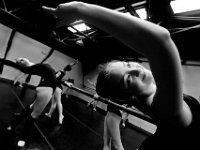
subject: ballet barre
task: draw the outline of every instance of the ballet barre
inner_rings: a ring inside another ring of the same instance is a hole
[[[134,110],[130,108],[128,108],[123,105],[118,104],[112,101],[105,98],[101,97],[96,94],[93,94],[89,92],[77,87],[72,84],[68,85],[70,84],[66,81],[64,81],[61,83],[65,86],[66,86],[71,89],[87,96],[94,99],[94,100],[102,102],[106,104],[111,105],[118,108],[119,109],[130,114],[142,119],[153,124],[156,124],[155,121],[151,120],[153,119],[147,115],[144,114],[136,110]]]
[[[123,105],[118,104],[108,99],[101,97],[96,94],[93,94],[89,92],[84,90],[77,87],[72,84],[69,84],[69,82],[65,81],[60,82],[65,86],[66,86],[71,89],[78,92],[83,94],[91,98],[92,98],[97,101],[100,101],[106,104],[111,105],[118,108],[119,109],[132,115],[142,119],[153,124],[157,124],[156,123],[152,118],[147,115],[146,115],[139,111],[131,109],[132,108],[128,108]],[[7,65],[15,68],[20,70],[25,73],[30,73],[29,70],[17,64],[16,63],[9,60],[3,59],[0,58],[0,65]]]

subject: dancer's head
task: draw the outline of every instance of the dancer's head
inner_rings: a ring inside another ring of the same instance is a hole
[[[17,58],[16,61],[17,64],[24,66],[30,66],[34,64],[28,60],[30,59],[24,58]]]
[[[155,89],[156,90],[153,76],[150,70],[148,70],[141,65],[137,63],[133,62],[116,61],[112,61],[104,65],[98,76],[96,86],[96,90],[99,95],[103,97],[114,99],[118,98],[123,99],[128,99],[132,97],[150,96],[151,94],[155,93]]]

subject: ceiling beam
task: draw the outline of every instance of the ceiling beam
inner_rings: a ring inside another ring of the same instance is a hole
[[[77,59],[77,57],[75,51],[71,46],[56,39],[51,35],[39,30],[27,22],[23,20],[1,8],[0,9],[0,23],[23,34],[40,42],[48,46],[61,52],[73,58]]]

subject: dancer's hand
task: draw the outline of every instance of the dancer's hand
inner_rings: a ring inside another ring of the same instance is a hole
[[[70,88],[74,85],[73,84],[69,82],[66,81],[64,82],[66,85],[67,86]]]
[[[42,9],[47,12],[51,14],[60,19],[60,21],[55,25],[58,27],[59,27],[63,26],[68,25],[73,22],[77,20],[75,19],[78,19],[78,7],[76,6],[80,6],[80,2],[68,2],[70,3],[66,3],[60,4],[55,8],[43,6]]]

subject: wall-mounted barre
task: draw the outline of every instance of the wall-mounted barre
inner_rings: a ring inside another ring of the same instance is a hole
[[[79,88],[74,86],[75,85],[69,86],[69,85],[67,81],[63,81],[62,84],[76,91],[85,95],[94,99],[98,101],[100,101],[106,104],[111,105],[120,109],[121,110],[122,110],[128,113],[144,120],[153,124],[156,124],[156,122],[152,120],[152,118],[138,111],[131,109],[119,104],[113,102],[109,100],[102,97],[100,97],[95,94],[91,94],[91,93]],[[16,63],[9,60],[3,59],[0,58],[0,65],[7,65],[15,68],[20,70],[21,71],[25,73],[31,74],[33,73],[32,70],[25,68],[27,67],[23,67],[20,65],[16,64]]]
[[[93,94],[89,92],[79,88],[73,85],[71,86],[70,87],[67,83],[67,81],[62,82],[63,85],[68,87],[73,90],[85,95],[98,101],[100,101],[106,104],[114,106],[128,113],[144,120],[153,124],[156,124],[155,121],[152,120],[152,118],[138,111],[128,108],[124,106],[111,101],[105,98],[98,96],[95,94]]]

